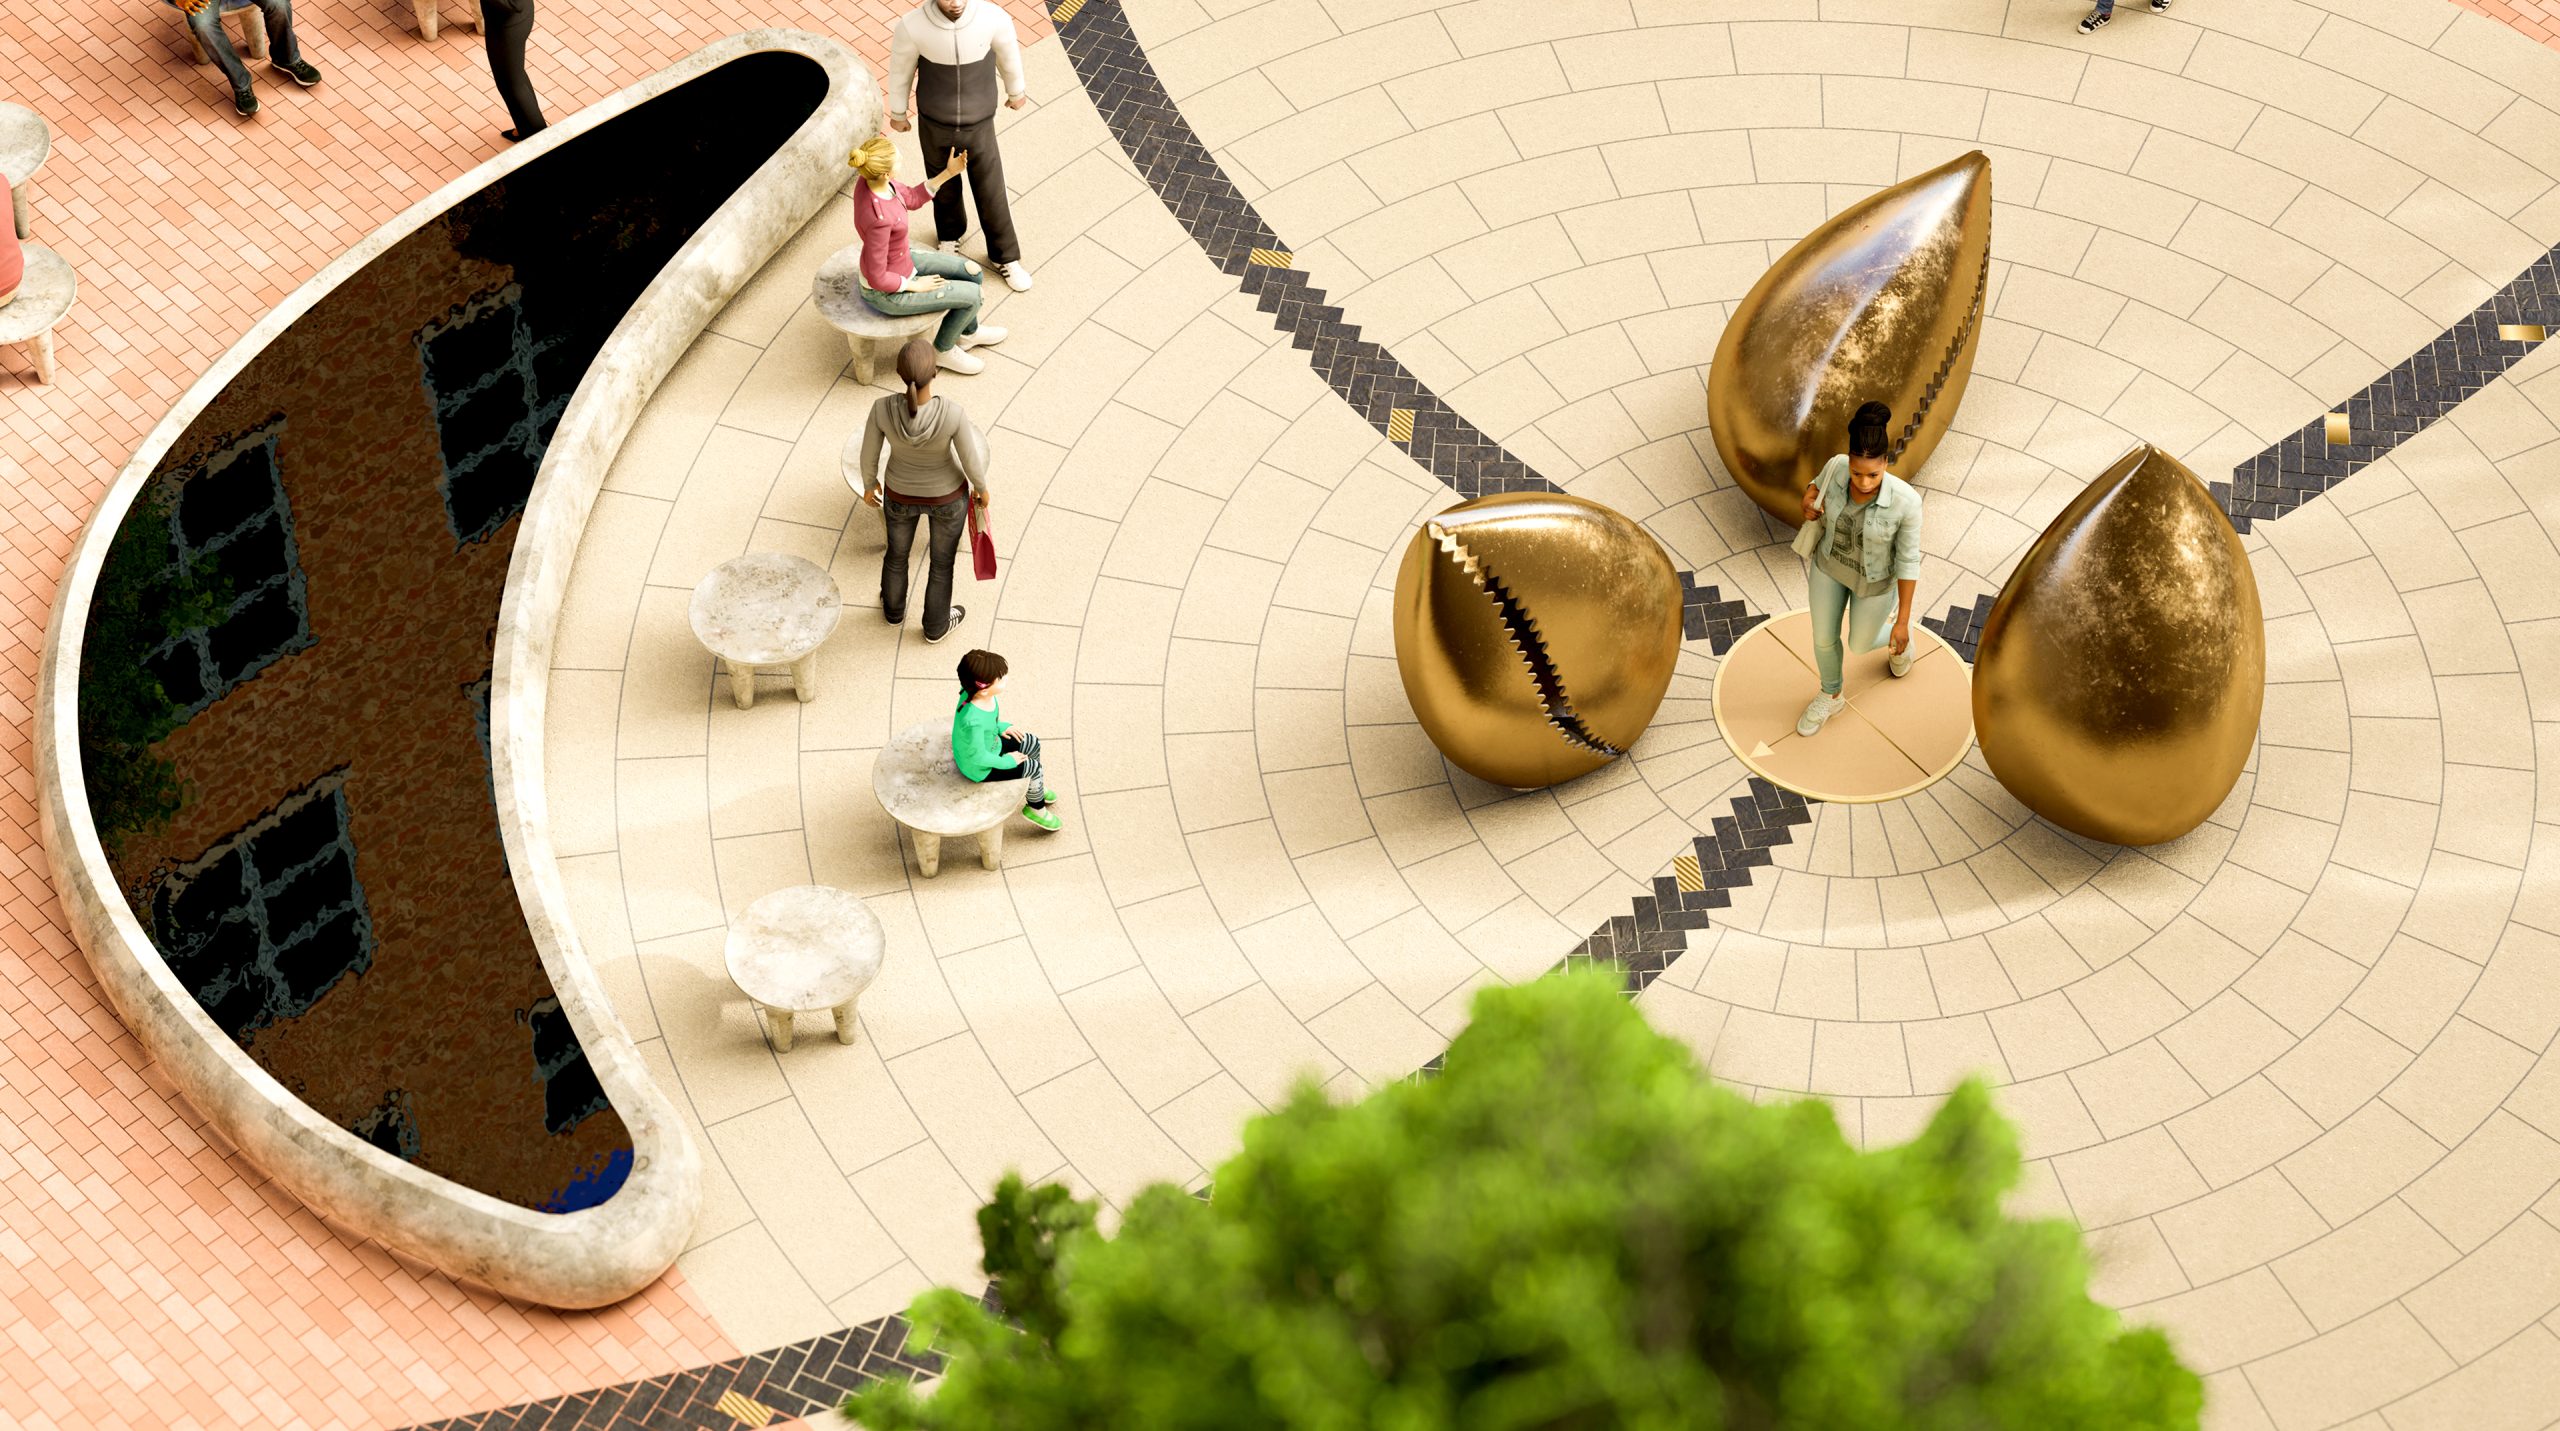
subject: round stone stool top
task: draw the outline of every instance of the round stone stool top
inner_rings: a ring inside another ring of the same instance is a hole
[[[878,974],[886,942],[881,924],[857,895],[827,886],[807,885],[781,889],[757,899],[729,929],[725,951],[727,968],[735,984],[760,1006],[795,1012],[835,1009],[860,995]]]
[[[13,188],[22,185],[43,167],[49,155],[49,128],[34,110],[15,103],[0,103],[0,174],[4,174]]]
[[[31,242],[23,243],[24,273],[14,297],[0,307],[0,344],[22,343],[54,327],[73,307],[77,293],[77,279],[69,263],[49,247]]]
[[[813,281],[813,297],[822,317],[839,330],[887,335],[910,331],[921,333],[940,321],[942,315],[938,311],[900,317],[880,313],[864,299],[860,263],[865,248],[858,242],[836,251],[819,269]]]
[[[701,644],[735,665],[792,665],[818,648],[832,632],[841,616],[841,594],[824,569],[799,556],[759,551],[734,558],[713,569],[696,587],[689,608],[690,623]]]
[[[980,783],[959,774],[953,759],[948,722],[911,725],[879,752],[874,765],[874,790],[884,809],[902,826],[940,836],[966,836],[1000,825],[1022,806],[1023,787],[1015,782]]]

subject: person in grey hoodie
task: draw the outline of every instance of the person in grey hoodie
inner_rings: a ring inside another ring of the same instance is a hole
[[[906,391],[878,398],[844,453],[844,476],[866,504],[883,511],[887,531],[881,583],[882,613],[888,624],[903,625],[912,547],[919,522],[929,523],[929,570],[922,623],[925,641],[936,644],[964,619],[966,608],[951,603],[954,563],[968,513],[963,501],[974,500],[982,514],[987,508],[988,449],[983,437],[955,402],[930,393],[939,358],[931,342],[915,338],[901,349],[895,366]]]

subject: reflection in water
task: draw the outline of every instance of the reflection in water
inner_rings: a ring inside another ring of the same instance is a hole
[[[350,276],[254,358],[177,441],[116,533],[97,587],[79,675],[82,768],[95,820],[126,897],[173,971],[219,1025],[300,1099],[374,1146],[467,1186],[527,1207],[564,1212],[608,1199],[629,1173],[632,1145],[545,978],[503,858],[490,783],[488,704],[494,628],[518,515],[561,412],[606,335],[677,248],[817,107],[825,72],[799,54],[756,54],[732,62],[566,143],[431,221]]]

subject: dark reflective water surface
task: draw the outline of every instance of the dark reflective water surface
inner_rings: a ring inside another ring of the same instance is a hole
[[[676,250],[823,101],[825,71],[803,55],[760,53],[731,62],[564,144],[431,221],[347,279],[252,360],[176,443],[119,529],[97,588],[79,675],[82,768],[98,829],[132,908],[179,979],[257,1062],[318,1112],[383,1149],[469,1187],[523,1206],[562,1212],[604,1201],[628,1176],[632,1145],[548,985],[504,861],[491,789],[488,713],[493,634],[518,516],[563,407],[609,331]]]

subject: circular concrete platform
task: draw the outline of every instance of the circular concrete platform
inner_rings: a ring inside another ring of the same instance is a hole
[[[1836,803],[1872,803],[1904,798],[1946,777],[1972,745],[1969,668],[1941,638],[1915,622],[1913,637],[1920,651],[1904,677],[1894,679],[1887,670],[1888,649],[1844,653],[1843,693],[1850,704],[1810,739],[1796,734],[1796,721],[1820,689],[1811,646],[1809,614],[1800,608],[1763,622],[1734,643],[1723,657],[1713,692],[1713,717],[1730,748],[1747,767],[1776,784],[1814,799]]]

